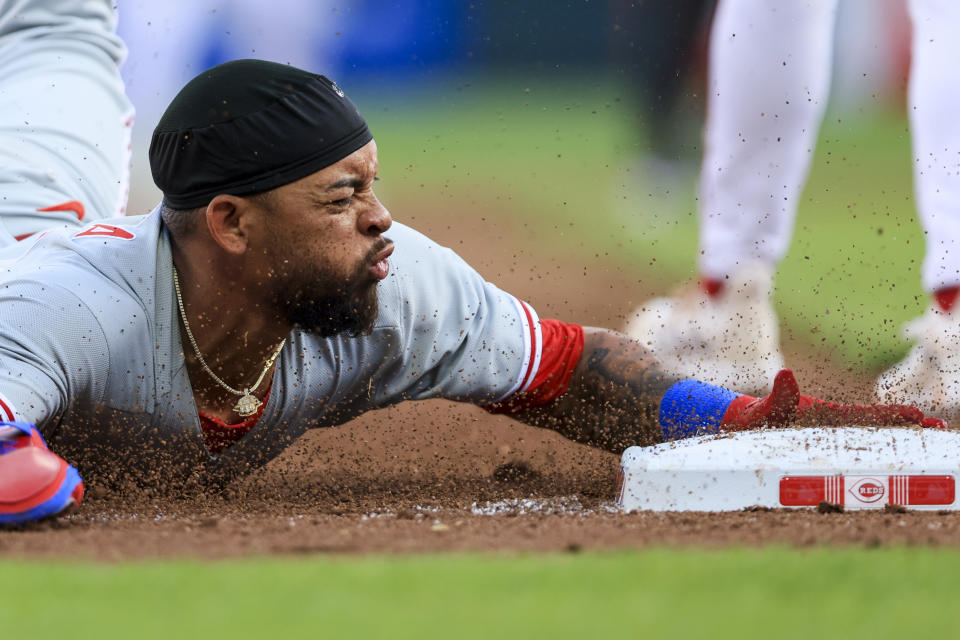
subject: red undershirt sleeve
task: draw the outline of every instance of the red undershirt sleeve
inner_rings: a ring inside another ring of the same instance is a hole
[[[569,388],[572,376],[584,349],[584,332],[581,325],[568,323],[552,319],[539,319],[542,338],[542,351],[538,368],[533,374],[533,379],[525,390],[517,392],[498,402],[483,407],[492,413],[513,414],[535,407],[545,405],[565,393]]]

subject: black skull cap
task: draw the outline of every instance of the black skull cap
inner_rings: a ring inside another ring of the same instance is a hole
[[[333,164],[354,152],[372,140],[372,135],[360,113],[339,87],[326,77],[286,65],[260,60],[244,59],[224,63],[200,73],[177,94],[161,118],[152,136],[149,155],[153,179],[164,195],[164,204],[175,209],[189,209],[205,206],[218,194],[245,195],[265,191],[292,182]]]

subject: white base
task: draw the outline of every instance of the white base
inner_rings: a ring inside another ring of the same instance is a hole
[[[876,509],[891,504],[922,510],[960,510],[955,487],[960,474],[960,432],[913,428],[867,428],[841,427],[763,430],[692,438],[648,447],[629,447],[622,455],[618,505],[622,510],[685,511],[731,511],[753,506],[776,508],[815,507],[821,502],[843,505],[847,509]]]

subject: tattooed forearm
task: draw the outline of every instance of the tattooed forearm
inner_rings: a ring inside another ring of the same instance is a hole
[[[656,360],[646,348],[625,336],[605,329],[585,328],[585,346],[568,392],[548,405],[527,411],[514,417],[527,423],[552,429],[571,439],[620,453],[627,445],[650,444],[661,440],[661,431],[658,422],[659,403],[665,391],[679,379],[661,371]]]
[[[622,335],[609,331],[592,329],[588,335],[584,353],[586,356],[592,343],[598,344],[589,353],[586,363],[587,376],[592,376],[597,384],[609,383],[628,387],[632,394],[635,401],[658,403],[663,394],[677,379],[661,371],[658,362],[649,351],[636,342]]]

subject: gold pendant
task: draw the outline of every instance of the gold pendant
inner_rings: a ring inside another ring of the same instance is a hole
[[[260,400],[250,393],[249,390],[244,390],[244,393],[234,407],[234,412],[243,417],[248,417],[256,413],[259,408],[262,404]]]

